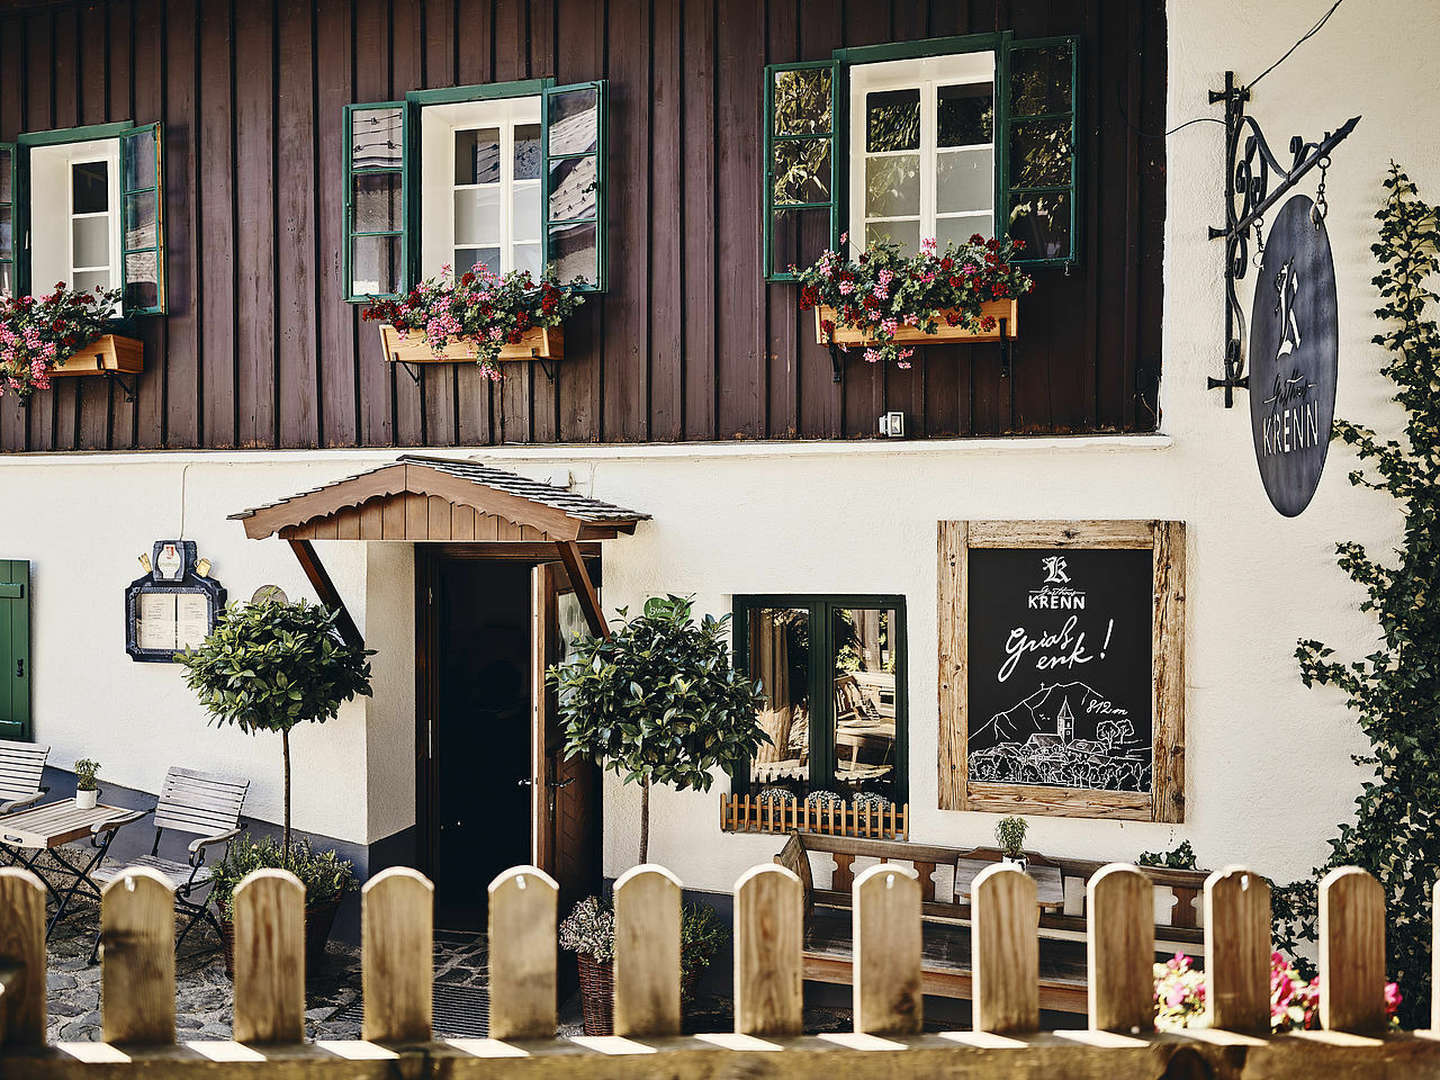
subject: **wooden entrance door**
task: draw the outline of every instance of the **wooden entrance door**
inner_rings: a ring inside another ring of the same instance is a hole
[[[589,634],[581,607],[561,563],[544,563],[532,569],[532,699],[534,716],[532,726],[532,856],[534,864],[549,872],[560,885],[560,913],[562,918],[577,899],[599,891],[601,880],[601,837],[602,819],[600,770],[592,760],[565,760],[563,731],[557,717],[555,693],[547,687],[544,675],[549,666],[562,660],[575,634]]]

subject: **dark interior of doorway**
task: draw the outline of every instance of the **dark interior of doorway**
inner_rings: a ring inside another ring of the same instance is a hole
[[[457,559],[442,559],[435,598],[437,687],[433,740],[435,849],[431,875],[436,887],[436,925],[449,929],[484,929],[487,885],[501,870],[531,861],[531,802],[527,782],[531,772],[530,566],[521,562]]]

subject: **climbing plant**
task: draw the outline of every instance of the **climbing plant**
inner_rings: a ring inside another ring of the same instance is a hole
[[[1338,563],[1367,594],[1360,610],[1375,614],[1381,642],[1369,656],[1347,662],[1333,659],[1334,650],[1316,640],[1300,640],[1296,653],[1305,686],[1328,685],[1342,690],[1371,746],[1356,762],[1373,769],[1356,800],[1355,821],[1340,825],[1327,862],[1315,875],[1337,865],[1358,865],[1377,877],[1387,895],[1387,967],[1404,995],[1400,1016],[1405,1028],[1429,1026],[1432,887],[1440,875],[1440,333],[1434,313],[1439,296],[1431,287],[1440,236],[1435,206],[1425,203],[1407,175],[1393,162],[1386,180],[1378,242],[1371,247],[1381,269],[1373,279],[1382,299],[1376,313],[1386,328],[1371,339],[1389,354],[1381,371],[1397,388],[1393,398],[1406,411],[1403,438],[1385,440],[1361,425],[1337,420],[1333,436],[1352,447],[1363,464],[1349,475],[1352,484],[1390,493],[1404,517],[1403,539],[1392,560],[1380,561],[1354,540],[1337,544]],[[1276,943],[1292,950],[1299,941],[1317,938],[1313,880],[1275,890]]]

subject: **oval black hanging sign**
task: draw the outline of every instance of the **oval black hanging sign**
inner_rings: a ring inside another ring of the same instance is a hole
[[[1253,438],[1261,480],[1272,503],[1282,515],[1295,517],[1307,507],[1317,487],[1326,459],[1333,421],[1338,365],[1338,331],[1336,286],[1332,254],[1325,227],[1310,197],[1298,194],[1285,203],[1265,239],[1262,265],[1257,279],[1251,319],[1249,388]]]

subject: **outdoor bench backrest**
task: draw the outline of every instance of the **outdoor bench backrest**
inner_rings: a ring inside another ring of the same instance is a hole
[[[172,829],[202,836],[213,836],[237,828],[249,785],[246,779],[173,767],[167,773],[154,815],[154,824],[157,829]]]
[[[0,739],[0,803],[26,798],[35,794],[40,790],[43,771],[50,747],[31,743]]]

